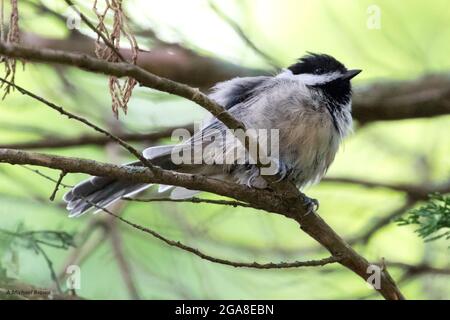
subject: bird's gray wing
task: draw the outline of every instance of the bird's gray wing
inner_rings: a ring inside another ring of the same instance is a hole
[[[227,175],[230,170],[231,165],[225,161],[224,157],[231,153],[235,153],[240,144],[236,139],[227,139],[227,133],[230,137],[229,129],[220,121],[215,118],[211,117],[200,130],[195,133],[190,139],[175,146],[152,147],[144,150],[144,157],[156,160],[166,169],[173,169],[180,172],[200,174],[221,179],[232,179]],[[235,112],[238,106],[246,107],[245,102],[249,101],[257,91],[271,77],[263,76],[258,77],[248,77],[236,78],[220,83],[213,87],[212,92],[209,97],[214,100],[237,117],[241,116],[239,112]],[[178,187],[171,188],[171,186],[160,186],[160,191],[166,192],[171,190],[171,197],[176,198],[190,197],[196,192]],[[187,152],[190,156],[190,162],[179,165],[168,165],[173,152],[180,152],[178,151]],[[193,159],[201,159],[201,162],[196,161]],[[242,158],[238,160],[242,163]]]
[[[260,76],[256,77],[240,77],[236,78],[216,84],[212,89],[212,92],[209,97],[228,110],[229,109],[236,105],[244,102],[251,98],[254,93],[258,87],[262,86],[265,82],[271,78],[267,76]]]

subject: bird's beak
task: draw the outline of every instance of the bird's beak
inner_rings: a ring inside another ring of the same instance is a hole
[[[361,72],[363,70],[358,69],[354,69],[352,70],[348,70],[342,77],[342,79],[347,80],[349,80],[353,78]]]

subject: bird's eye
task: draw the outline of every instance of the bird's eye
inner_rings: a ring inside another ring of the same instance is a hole
[[[319,74],[323,73],[323,69],[321,68],[316,68],[314,71],[315,74]]]

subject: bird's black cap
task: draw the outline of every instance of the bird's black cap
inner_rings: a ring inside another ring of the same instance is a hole
[[[330,55],[324,54],[313,53],[309,53],[299,59],[296,63],[287,68],[294,74],[314,74],[319,75],[333,72],[338,71],[342,73],[346,73],[347,71],[346,67],[340,62]]]

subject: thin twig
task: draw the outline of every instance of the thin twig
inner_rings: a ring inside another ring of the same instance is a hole
[[[131,222],[103,207],[99,206],[88,199],[84,198],[84,200],[98,209],[118,219],[128,225],[136,229],[148,234],[162,241],[168,245],[175,247],[193,254],[205,260],[216,263],[237,267],[264,269],[278,269],[302,267],[323,266],[327,264],[339,262],[342,258],[339,256],[332,256],[319,260],[303,261],[272,263],[267,263],[263,264],[255,262],[250,263],[236,262],[211,256],[204,253],[197,249],[184,244],[179,241],[175,241],[167,238],[155,231],[146,227]]]
[[[143,86],[176,95],[185,98],[194,102],[201,106],[225,124],[229,129],[240,129],[245,131],[245,125],[222,107],[197,89],[192,88],[188,86],[165,78],[159,77],[151,73],[136,65],[125,63],[112,63],[85,55],[54,50],[44,49],[37,49],[14,45],[0,43],[0,54],[10,57],[21,58],[32,61],[43,62],[51,62],[59,64],[75,66],[88,71],[105,74],[118,77],[131,77],[137,80]],[[243,145],[247,145],[244,140]]]
[[[158,172],[158,168],[154,167],[149,160],[144,157],[141,153],[129,144],[113,134],[103,129],[84,118],[76,115],[67,111],[63,108],[31,92],[16,84],[10,82],[0,77],[0,81],[4,82],[16,88],[19,92],[43,103],[44,104],[57,111],[61,114],[66,116],[70,119],[74,119],[90,127],[96,131],[101,133],[120,144],[123,147],[138,159],[147,167],[156,174]]]
[[[153,198],[145,199],[135,198],[123,197],[122,200],[140,202],[169,202],[200,203],[204,203],[222,205],[226,205],[236,207],[240,206],[241,207],[252,207],[252,206],[246,203],[238,201],[218,200],[206,199],[194,197],[186,199],[182,199],[160,198]]]
[[[49,176],[44,174],[38,170],[30,168],[29,167],[25,165],[22,165],[20,166],[30,171],[35,173],[40,176],[46,179],[55,183],[59,182],[58,181]],[[59,185],[64,187],[65,188],[74,188],[72,187],[74,186],[65,184],[61,182],[60,181]]]
[[[56,195],[64,177],[65,177],[66,173],[65,171],[61,171],[59,178],[56,183],[55,187],[49,199],[50,201],[54,201]]]

